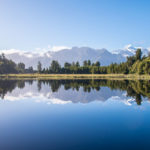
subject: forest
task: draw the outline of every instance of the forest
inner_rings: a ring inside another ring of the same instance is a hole
[[[30,73],[49,74],[150,74],[150,54],[147,55],[149,56],[143,56],[142,53],[141,49],[137,49],[137,50],[134,56],[127,57],[127,58],[126,62],[123,62],[119,64],[115,63],[113,63],[107,66],[101,66],[100,62],[98,61],[97,61],[94,63],[89,60],[85,60],[82,65],[78,62],[71,62],[73,63],[66,62],[65,61],[64,66],[61,66],[58,61],[54,60],[51,62],[49,68],[43,68],[41,62],[39,61],[37,65],[37,69],[35,71],[32,66],[28,68],[26,68],[24,63],[21,62],[17,64],[13,61],[6,58],[4,54],[0,55],[0,74],[5,74],[14,73],[18,74],[19,73]]]
[[[32,66],[27,69],[25,68],[25,64],[21,62],[17,64],[13,61],[6,58],[4,54],[1,54],[0,57],[0,74],[4,74],[15,73],[33,73],[34,71],[33,72],[33,68]]]

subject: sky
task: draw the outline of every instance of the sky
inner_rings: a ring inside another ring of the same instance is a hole
[[[84,46],[88,46],[94,48],[105,48],[109,50],[115,50],[123,47],[126,45],[131,44],[135,46],[150,47],[150,9],[149,11],[150,1],[148,0],[0,0],[0,49],[17,49],[33,51],[36,49],[53,48],[57,49],[63,47]]]

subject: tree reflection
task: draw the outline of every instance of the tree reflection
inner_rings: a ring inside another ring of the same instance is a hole
[[[42,81],[40,80],[38,80],[37,87],[38,87],[38,91],[42,90],[41,89]]]
[[[141,105],[142,99],[140,94],[136,94],[135,98],[136,100],[137,105]]]
[[[125,91],[127,92],[127,96],[130,97],[134,98],[136,101],[137,105],[141,105],[142,101],[142,97],[148,97],[146,98],[150,99],[150,81],[148,80],[140,80],[136,81],[130,80],[107,80],[105,79],[101,80],[40,80],[36,81],[30,80],[0,80],[0,98],[1,96],[2,100],[7,92],[11,92],[17,87],[21,89],[22,89],[25,87],[26,83],[32,86],[33,82],[37,82],[38,91],[40,91],[42,88],[42,84],[44,85],[48,85],[50,88],[52,92],[58,92],[61,86],[65,90],[73,90],[77,91],[82,90],[85,92],[89,93],[93,90],[97,91],[97,92],[101,90],[101,87],[108,87],[112,90],[118,90]]]
[[[7,92],[12,92],[15,87],[16,87],[17,83],[17,81],[13,80],[6,80],[8,81],[4,80],[0,80],[0,97],[3,99],[6,93],[7,95]]]
[[[23,89],[25,86],[25,82],[21,80],[17,81],[17,84],[18,88]]]

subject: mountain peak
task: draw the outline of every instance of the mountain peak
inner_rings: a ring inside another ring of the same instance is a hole
[[[135,47],[131,44],[127,45],[124,47],[124,50],[126,50],[134,54],[135,54],[135,52],[137,48],[138,47]]]
[[[84,60],[91,60],[91,62],[93,62],[100,61],[101,65],[108,65],[112,63],[118,63],[126,61],[126,57],[128,56],[132,56],[135,54],[137,47],[135,47],[131,44],[128,45],[123,48],[125,49],[120,49],[116,51],[111,52],[104,48],[100,49],[95,49],[88,47],[73,47],[69,49],[64,49],[57,51],[49,51],[45,52],[41,51],[37,52],[33,52],[21,51],[13,49],[9,50],[1,50],[0,52],[4,52],[7,58],[10,59],[11,59],[17,63],[21,62],[25,63],[26,67],[32,66],[35,68],[37,68],[37,64],[39,60],[42,64],[42,65],[44,68],[49,67],[52,60],[56,60],[63,66],[65,62],[69,62],[70,63],[74,62],[79,61],[80,64],[82,64]],[[149,51],[150,50],[146,49],[142,48],[142,51],[143,55],[147,55]]]
[[[131,44],[126,45],[123,49],[121,49],[117,50],[112,53],[119,54],[120,54],[125,57],[131,56],[135,55],[136,51],[136,50],[140,48],[142,52],[143,55],[147,55],[149,51],[149,49],[141,47],[136,47]]]

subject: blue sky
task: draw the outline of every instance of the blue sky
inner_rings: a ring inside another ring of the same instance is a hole
[[[106,48],[110,50],[121,48],[128,44],[132,44],[136,46],[150,47],[150,9],[149,11],[150,1],[148,0],[0,0],[0,49],[10,49],[12,48],[25,50],[29,50],[31,51],[36,48],[43,48],[49,45],[54,46],[66,46],[70,47],[75,46],[89,46],[95,48]]]

